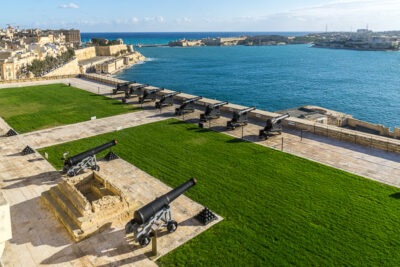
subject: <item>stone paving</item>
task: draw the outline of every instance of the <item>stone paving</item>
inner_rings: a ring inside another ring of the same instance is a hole
[[[173,108],[165,109],[161,114],[153,109],[151,104],[145,104],[143,111],[58,127],[11,137],[0,137],[0,185],[7,199],[10,203],[14,238],[7,244],[3,261],[10,266],[29,266],[43,264],[57,264],[68,266],[115,266],[135,264],[142,266],[155,264],[151,261],[124,237],[122,229],[109,229],[100,234],[75,244],[71,240],[61,225],[40,201],[40,194],[58,182],[61,176],[52,166],[37,153],[25,156],[18,154],[28,144],[35,148],[44,147],[116,130],[119,127],[124,128],[161,120],[171,117]],[[308,133],[303,133],[303,139],[299,131],[286,128],[282,135],[273,137],[265,141],[258,141],[258,130],[264,126],[258,122],[252,121],[243,130],[244,139],[276,149],[281,150],[283,137],[283,151],[388,184],[400,187],[400,155]],[[101,172],[108,173],[112,179],[112,170],[130,170],[121,174],[125,178],[120,180],[130,188],[132,181],[137,184],[141,179],[141,188],[146,191],[156,186],[159,193],[168,191],[168,187],[157,180],[149,176],[123,160],[117,160],[114,166],[107,167],[107,163],[100,163],[102,168]],[[93,92],[119,98],[123,95],[114,96],[110,94],[113,87],[81,79],[64,79],[56,82],[70,82],[75,86]],[[242,128],[228,132],[224,126],[229,118],[223,117],[211,123],[211,129],[241,138]],[[197,123],[200,111],[185,116],[184,120]],[[152,200],[156,195],[142,194],[134,190],[143,201]],[[193,213],[185,213],[178,209],[178,221],[187,219]],[[10,127],[0,119],[0,135],[4,134]],[[192,221],[183,224],[192,227]],[[135,104],[136,99],[131,99],[131,103]],[[35,82],[35,84],[42,84],[45,82]],[[165,235],[165,243],[169,242]],[[170,249],[178,245],[174,243]],[[2,88],[11,86],[0,85]],[[189,202],[195,206],[199,204]]]

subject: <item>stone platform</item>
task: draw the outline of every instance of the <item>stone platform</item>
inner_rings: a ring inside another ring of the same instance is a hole
[[[89,171],[74,177],[63,177],[62,181],[48,191],[42,192],[42,198],[52,211],[65,227],[75,241],[79,241],[102,230],[106,225],[111,226],[117,222],[127,222],[132,218],[134,210],[138,208],[134,201],[128,202],[127,199],[131,199],[122,192],[107,179],[102,177],[96,172]]]

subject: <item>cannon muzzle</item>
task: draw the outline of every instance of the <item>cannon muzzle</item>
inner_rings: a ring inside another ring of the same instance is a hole
[[[68,165],[71,166],[75,165],[80,162],[84,159],[90,156],[96,155],[97,154],[117,144],[117,140],[113,140],[109,142],[94,148],[81,153],[71,157],[67,158],[64,165]]]
[[[159,211],[163,208],[167,206],[178,197],[186,191],[197,183],[196,179],[192,178],[187,181],[174,189],[151,202],[146,205],[138,210],[136,210],[134,214],[134,218],[135,222],[141,225],[145,223]]]

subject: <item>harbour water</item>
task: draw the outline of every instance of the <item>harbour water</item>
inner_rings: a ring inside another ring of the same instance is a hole
[[[312,48],[308,45],[289,45],[285,46],[270,46],[248,47],[242,46],[220,47],[202,47],[180,48],[159,47],[137,48],[148,60],[116,74],[118,78],[137,81],[210,98],[214,98],[270,111],[274,111],[304,105],[316,105],[354,115],[355,118],[391,127],[400,126],[400,52],[390,52],[360,51]],[[263,33],[101,33],[91,34],[82,34],[83,41],[91,37],[112,39],[121,38],[127,43],[137,44],[166,43],[180,38],[195,39],[208,37],[225,36],[254,35]],[[288,35],[304,33],[279,33]]]

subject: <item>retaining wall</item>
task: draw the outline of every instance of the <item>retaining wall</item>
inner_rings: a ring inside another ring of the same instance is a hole
[[[80,69],[78,64],[78,60],[79,59],[75,58],[74,59],[66,63],[65,65],[61,66],[54,70],[44,75],[44,77],[56,76],[74,74],[78,74],[80,73]]]
[[[0,84],[16,83],[31,82],[37,81],[54,80],[72,78],[76,78],[80,76],[77,74],[69,74],[67,75],[58,75],[46,77],[44,76],[40,77],[28,78],[24,79],[8,80],[0,81]]]

